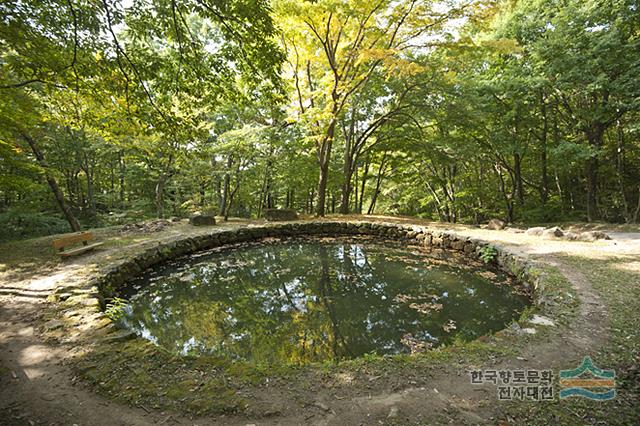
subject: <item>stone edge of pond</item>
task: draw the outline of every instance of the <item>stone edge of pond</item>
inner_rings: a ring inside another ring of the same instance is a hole
[[[310,221],[308,222],[289,222],[276,224],[254,225],[228,230],[215,229],[211,232],[159,243],[105,267],[99,268],[87,284],[88,291],[70,298],[65,305],[80,306],[84,312],[82,324],[77,324],[82,332],[101,331],[94,336],[103,341],[118,341],[136,337],[131,331],[119,329],[104,314],[106,302],[114,296],[119,288],[130,279],[153,266],[177,257],[230,244],[256,241],[271,237],[368,235],[409,242],[427,247],[456,251],[477,260],[490,246],[496,250],[490,262],[503,270],[515,276],[519,284],[524,286],[532,295],[533,303],[538,306],[544,303],[544,284],[545,274],[539,272],[531,261],[510,251],[500,244],[480,239],[464,236],[452,231],[432,229],[426,226],[383,222],[351,221]]]

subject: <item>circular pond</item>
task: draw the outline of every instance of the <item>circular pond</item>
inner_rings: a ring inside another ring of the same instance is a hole
[[[502,329],[518,316],[529,300],[519,292],[509,276],[455,253],[352,237],[343,238],[290,239],[223,248],[181,258],[158,267],[129,282],[119,295],[129,301],[121,310],[120,324],[141,336],[175,353],[212,355],[257,362],[300,363],[354,358],[373,353],[381,355],[419,352],[450,343],[457,339],[468,340]]]

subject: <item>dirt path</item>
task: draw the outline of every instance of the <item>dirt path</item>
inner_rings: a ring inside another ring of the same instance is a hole
[[[94,394],[73,376],[66,362],[74,354],[74,345],[45,340],[40,332],[45,323],[46,298],[63,282],[71,282],[82,277],[83,270],[92,259],[88,256],[81,261],[32,274],[27,272],[13,277],[18,279],[0,282],[0,424],[15,424],[139,425],[146,424],[380,424],[413,422],[470,424],[494,420],[496,395],[494,388],[471,386],[467,374],[468,366],[460,366],[429,378],[428,385],[414,386],[408,382],[400,391],[358,395],[354,397],[340,398],[328,391],[318,394],[318,400],[323,401],[322,407],[289,407],[275,418],[254,420],[241,417],[192,418],[145,408],[133,408],[119,404]],[[562,362],[579,354],[589,354],[606,344],[608,336],[606,307],[583,273],[560,259],[559,254],[583,255],[608,257],[640,255],[640,234],[626,232],[613,242],[589,244],[535,240],[514,232],[471,229],[455,229],[460,233],[500,242],[541,262],[554,265],[568,278],[581,301],[579,319],[569,326],[562,335],[522,348],[522,355],[516,360],[488,359],[476,368],[543,369],[566,367]],[[118,252],[117,247],[93,256],[110,256]]]
[[[22,295],[2,298],[0,312],[0,352],[0,361],[4,369],[10,370],[11,374],[3,374],[0,383],[0,415],[3,424],[148,424],[160,419],[159,415],[151,416],[105,400],[84,389],[80,383],[75,381],[62,361],[69,356],[70,347],[49,344],[41,340],[37,330],[44,301],[43,295],[22,290]]]

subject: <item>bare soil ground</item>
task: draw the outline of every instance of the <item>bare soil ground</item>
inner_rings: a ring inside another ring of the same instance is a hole
[[[177,411],[165,411],[144,405],[132,406],[123,404],[97,394],[77,376],[73,367],[79,352],[85,350],[88,343],[82,339],[82,330],[62,330],[63,335],[52,334],[59,326],[55,312],[50,309],[50,296],[61,289],[82,291],[82,284],[90,272],[100,265],[123,258],[141,247],[192,233],[205,232],[180,222],[153,233],[123,233],[115,229],[98,231],[98,239],[107,242],[101,250],[63,262],[57,259],[50,246],[52,237],[0,245],[0,424],[75,424],[79,425],[206,424],[465,424],[490,423],[517,424],[523,408],[498,404],[494,386],[471,386],[468,374],[469,369],[572,369],[584,355],[596,356],[612,344],[611,316],[613,307],[605,298],[589,266],[590,262],[604,262],[634,278],[629,286],[640,286],[640,232],[609,232],[613,240],[590,243],[550,240],[528,236],[516,230],[491,231],[475,227],[429,224],[435,227],[452,229],[459,233],[496,242],[533,259],[539,264],[558,270],[570,284],[579,302],[578,310],[568,323],[559,323],[552,327],[536,326],[538,333],[533,337],[504,335],[498,339],[511,350],[511,355],[497,356],[490,353],[485,357],[452,357],[435,369],[390,370],[389,374],[372,375],[365,367],[354,372],[333,370],[318,382],[318,376],[297,376],[296,383],[268,386],[263,383],[247,390],[248,401],[255,401],[255,407],[240,413],[197,417]],[[426,224],[414,219],[380,217],[376,220]],[[226,229],[245,225],[250,222],[234,221],[218,226]],[[575,413],[575,424],[593,423],[581,413]],[[314,383],[301,383],[304,377]]]

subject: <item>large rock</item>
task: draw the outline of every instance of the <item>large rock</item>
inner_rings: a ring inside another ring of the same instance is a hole
[[[488,223],[487,228],[491,230],[501,230],[505,228],[507,224],[503,221],[499,219],[491,219]]]
[[[562,229],[558,227],[554,227],[546,229],[542,232],[542,236],[548,238],[559,238],[564,236],[564,233]]]
[[[555,326],[555,323],[550,319],[544,316],[536,314],[534,314],[530,320],[528,322],[535,325],[554,326]]]
[[[611,240],[610,236],[605,233],[601,231],[587,231],[589,232],[585,232],[581,233],[578,237],[578,240],[591,242],[602,239],[607,240]]]
[[[199,215],[194,215],[190,217],[189,222],[191,225],[198,226],[206,226],[215,225],[216,223],[215,218],[213,215],[201,214],[197,214]]]
[[[297,220],[298,216],[295,210],[291,209],[266,209],[264,212],[264,218],[268,221],[284,221]]]
[[[568,240],[573,241],[577,240],[579,236],[576,234],[572,232],[567,232],[564,234],[564,238]]]
[[[534,236],[538,236],[542,235],[542,234],[545,229],[544,227],[534,227],[526,230],[525,233],[527,235]]]
[[[132,331],[128,330],[119,330],[109,334],[101,339],[99,340],[106,343],[121,342],[135,338],[136,334]]]
[[[52,331],[64,327],[64,323],[62,321],[58,320],[52,320],[45,323],[44,327],[45,331]]]

